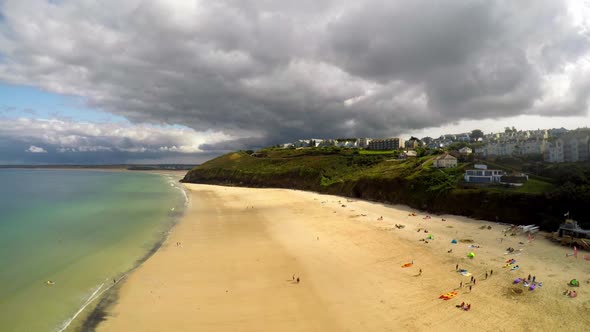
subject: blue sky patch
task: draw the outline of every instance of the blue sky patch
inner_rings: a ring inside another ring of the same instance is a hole
[[[77,121],[98,122],[129,122],[123,117],[114,115],[98,110],[86,107],[84,103],[84,99],[79,97],[62,95],[49,92],[33,87],[0,83],[0,116],[11,118],[27,117],[51,119],[51,118],[66,119]]]

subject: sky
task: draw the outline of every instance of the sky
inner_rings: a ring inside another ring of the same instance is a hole
[[[507,126],[525,129],[565,127],[571,129],[590,125],[590,0],[519,0],[359,0],[223,0],[209,1],[177,0],[0,0],[0,164],[200,163],[228,151],[262,147],[307,138],[436,136],[480,129],[487,133],[501,131]]]

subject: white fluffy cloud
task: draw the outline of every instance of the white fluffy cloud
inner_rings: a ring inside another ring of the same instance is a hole
[[[35,153],[47,153],[47,151],[43,148],[32,145],[26,150],[25,150],[26,152]]]
[[[526,0],[448,0],[441,3],[423,0],[369,0],[358,2],[339,0],[271,1],[260,0],[176,1],[106,0],[102,1],[68,0],[3,0],[0,9],[4,18],[0,23],[0,80],[37,86],[59,93],[82,96],[89,105],[128,118],[131,122],[169,125],[180,124],[193,128],[194,132],[171,130],[169,134],[146,126],[147,137],[131,128],[128,141],[112,133],[110,146],[93,135],[91,139],[74,135],[51,135],[46,139],[63,150],[117,149],[121,151],[142,151],[197,152],[203,150],[272,144],[308,136],[384,136],[468,120],[512,117],[520,115],[562,116],[587,116],[590,88],[587,64],[590,58],[589,11],[584,1]],[[156,142],[152,136],[165,140]]]
[[[233,139],[233,137],[214,131],[197,132],[191,128],[137,124],[97,123],[68,121],[54,119],[50,120],[23,118],[17,119],[0,119],[0,142],[6,142],[12,144],[23,144],[29,147],[25,150],[30,153],[48,153],[54,155],[78,155],[102,153],[108,159],[110,155],[133,159],[143,158],[147,155],[154,159],[182,155],[193,155],[204,152],[199,147],[206,142],[218,142]],[[82,161],[83,157],[76,159]]]

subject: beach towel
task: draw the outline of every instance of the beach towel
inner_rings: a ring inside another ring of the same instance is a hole
[[[465,271],[461,271],[463,272],[459,272],[464,276],[471,276],[472,274],[472,273]]]
[[[450,292],[446,294],[444,294],[439,296],[439,299],[448,300],[453,298],[459,293],[452,291],[454,292]]]
[[[407,263],[403,265],[400,267],[405,268],[410,267],[414,264],[412,263]]]
[[[519,269],[519,265],[517,265],[513,267],[512,266],[511,271],[513,271]]]
[[[523,280],[521,278],[517,278],[512,282],[515,284],[517,284],[521,282]]]

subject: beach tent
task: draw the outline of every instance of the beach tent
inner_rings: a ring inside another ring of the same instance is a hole
[[[457,240],[455,239],[454,239],[450,242],[453,244],[457,244]]]
[[[569,284],[569,285],[574,286],[579,286],[579,283],[577,279],[572,279]]]
[[[428,239],[432,240],[433,238],[432,234],[431,234],[429,235],[428,235],[427,239]]]
[[[476,255],[472,252],[470,252],[467,256],[467,257],[472,258],[476,257],[474,256]]]

